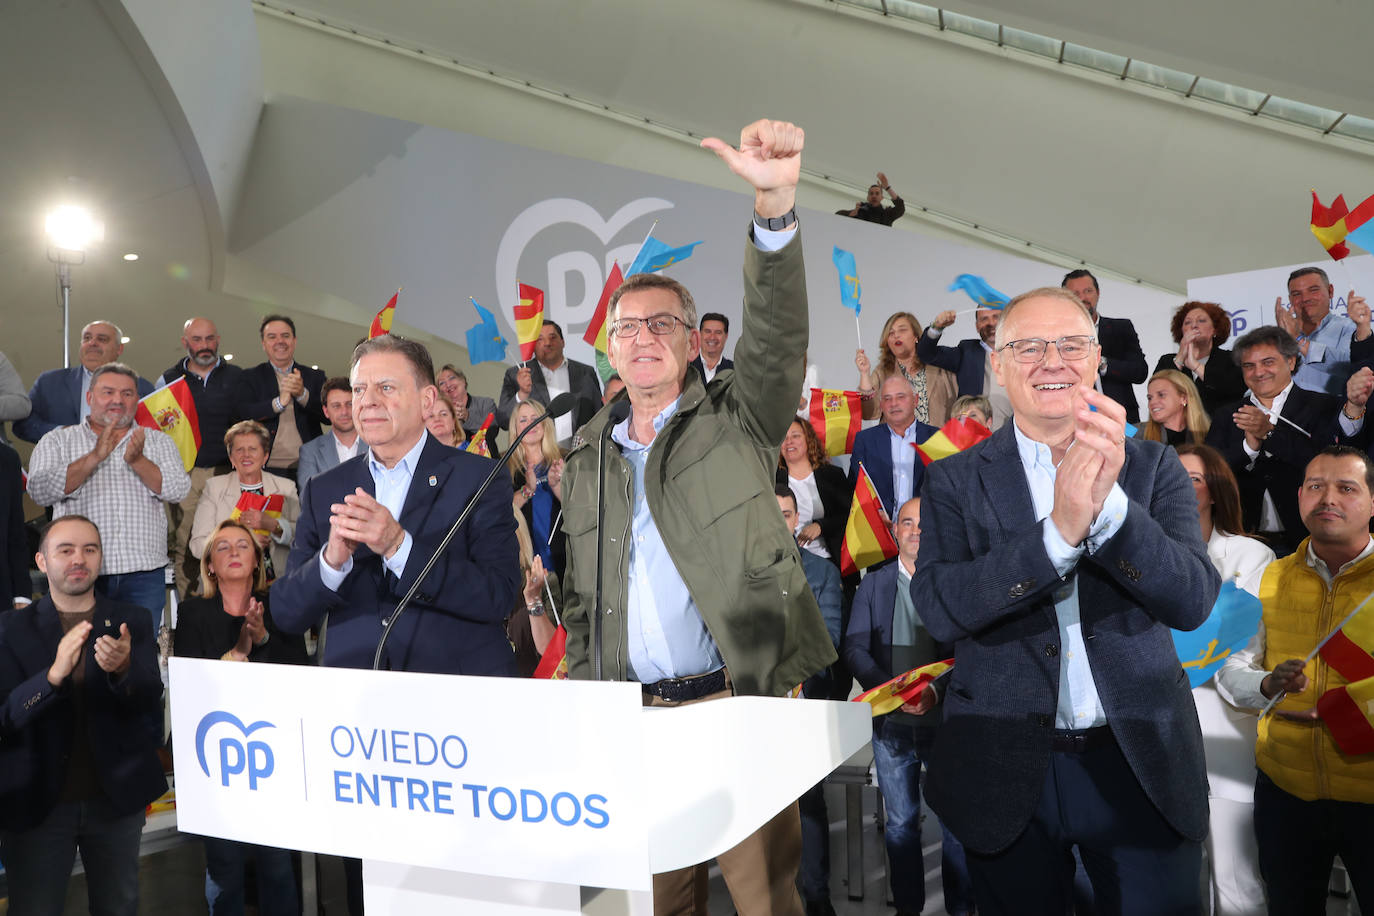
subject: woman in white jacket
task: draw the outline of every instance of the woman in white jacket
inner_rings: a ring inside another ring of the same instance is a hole
[[[1203,733],[1209,783],[1210,831],[1207,842],[1213,915],[1220,916],[1246,916],[1265,913],[1266,904],[1258,867],[1258,853],[1253,824],[1253,804],[1257,711],[1233,706],[1220,695],[1213,679],[1192,691]],[[1211,559],[1225,581],[1234,580],[1238,587],[1257,597],[1263,570],[1275,558],[1272,550],[1258,540],[1243,535],[1237,482],[1225,459],[1212,447],[1188,444],[1176,448],[1195,489],[1202,533]]]

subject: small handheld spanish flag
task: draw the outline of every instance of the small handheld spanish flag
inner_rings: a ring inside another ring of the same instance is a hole
[[[532,676],[533,679],[568,679],[568,675],[566,655],[566,643],[567,633],[563,626],[559,625],[541,657],[540,662]]]
[[[984,426],[975,420],[968,418],[960,419],[956,418],[950,420],[942,427],[923,442],[912,444],[926,467],[935,461],[962,451],[990,436],[991,432]]]
[[[266,495],[243,491],[230,515],[232,519],[239,520],[244,510],[259,510],[266,516],[276,519],[281,518],[285,500],[281,494]],[[253,533],[264,536],[271,533],[264,529],[255,529]]]
[[[861,463],[857,477],[855,491],[849,514],[841,547],[841,574],[847,576],[898,554],[898,547],[888,526],[881,518],[882,506],[872,483]]]
[[[608,338],[607,315],[609,300],[624,280],[619,263],[615,262],[607,278],[593,316],[586,329],[583,336],[584,341],[593,345],[597,351],[604,354],[608,353]]]
[[[138,424],[147,428],[159,430],[172,438],[182,459],[185,470],[189,472],[195,463],[201,443],[198,416],[192,394],[186,379],[182,377],[140,400],[134,417]]]
[[[370,339],[390,333],[394,314],[397,304],[400,288],[396,292],[374,318],[370,327],[368,337]]]
[[[853,701],[870,703],[874,718],[900,709],[903,704],[915,702],[930,683],[953,667],[954,659],[948,659],[918,667],[897,676],[890,680],[855,697]]]
[[[522,362],[526,362],[534,357],[536,343],[543,324],[544,306],[544,291],[524,283],[518,283],[518,301],[514,310],[515,326]]]
[[[862,417],[861,395],[857,392],[851,391],[812,388],[808,417],[812,427],[823,444],[827,455],[833,457],[852,453],[854,441],[861,427]]]
[[[486,457],[491,457],[491,450],[488,438],[490,428],[495,414],[489,413],[480,428],[461,446],[462,450]]]

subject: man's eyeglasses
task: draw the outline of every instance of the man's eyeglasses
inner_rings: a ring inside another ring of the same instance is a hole
[[[1001,349],[1011,351],[1013,359],[1019,363],[1034,364],[1042,361],[1046,358],[1050,344],[1056,345],[1062,360],[1073,361],[1088,358],[1096,341],[1092,335],[1074,335],[1061,337],[1055,340],[1047,340],[1039,338],[1027,338],[1006,343]]]
[[[632,317],[619,318],[611,324],[609,330],[612,335],[624,339],[632,338],[638,335],[641,325],[647,326],[650,332],[657,336],[663,336],[671,334],[679,323],[687,328],[687,323],[682,319],[672,314],[658,314],[646,318]]]

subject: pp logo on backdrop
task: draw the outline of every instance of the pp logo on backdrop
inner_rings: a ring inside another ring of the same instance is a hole
[[[250,738],[254,733],[265,728],[275,728],[274,723],[259,721],[247,726],[236,716],[226,711],[213,711],[203,717],[196,730],[195,743],[197,757],[200,767],[207,777],[211,776],[210,766],[207,760],[206,745],[211,731],[220,725],[233,726],[216,731],[220,736],[216,745],[219,776],[222,786],[229,787],[232,781],[246,783],[249,790],[256,791],[260,782],[271,776],[275,765],[274,756],[270,746],[265,740]]]

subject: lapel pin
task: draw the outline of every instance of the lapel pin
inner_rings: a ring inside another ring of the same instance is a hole
[[[112,622],[109,618],[105,619],[104,624],[107,628],[112,626]]]
[[[429,486],[433,487],[437,486],[437,478],[435,475],[431,475],[428,480]]]

